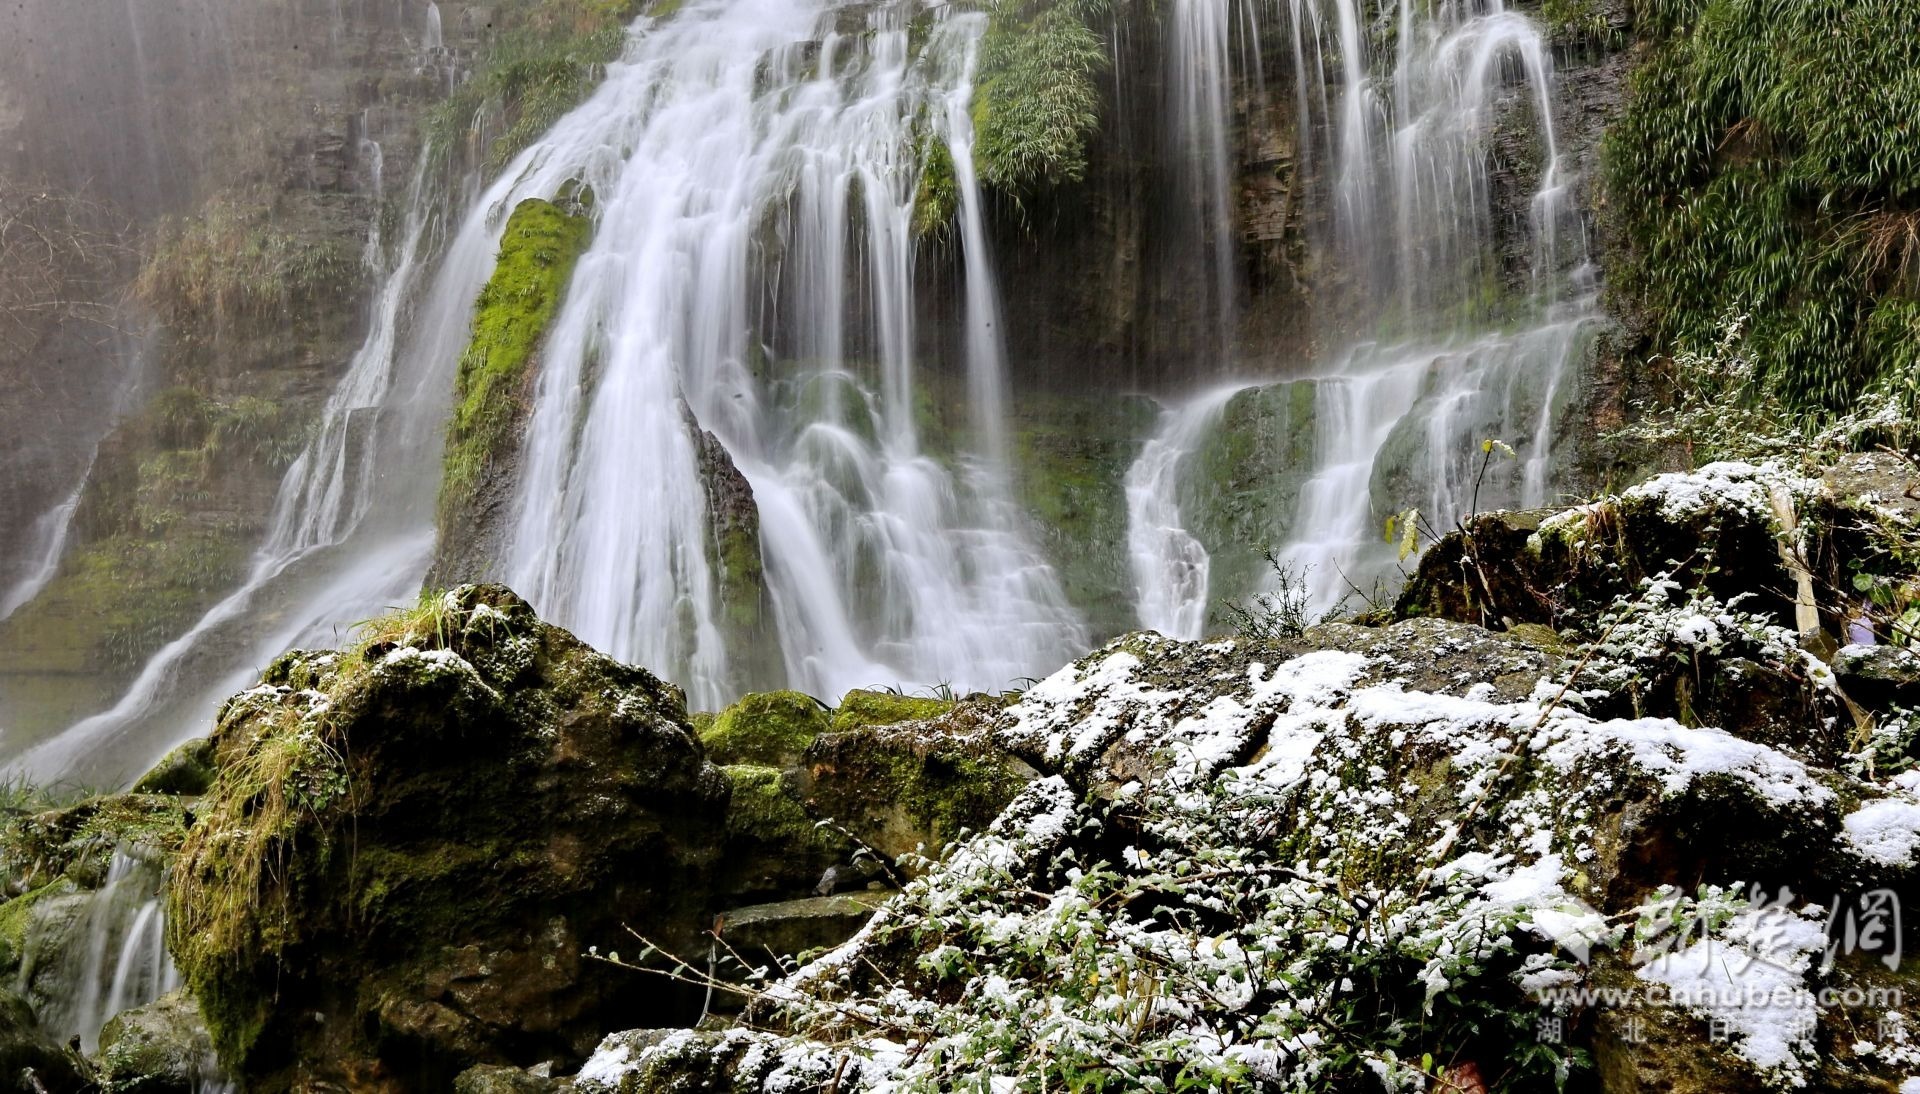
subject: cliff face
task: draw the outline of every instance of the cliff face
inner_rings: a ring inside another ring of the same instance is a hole
[[[10,588],[36,560],[36,520],[79,486],[57,571],[34,600],[0,623],[0,719],[20,745],[107,705],[141,663],[240,581],[263,534],[277,486],[366,329],[366,288],[391,260],[404,192],[418,161],[429,108],[445,97],[477,51],[525,20],[540,4],[474,8],[452,0],[430,13],[426,2],[224,6],[185,2],[111,8],[19,4],[0,16],[0,184],[57,194],[113,229],[111,263],[84,283],[84,311],[0,348],[0,459],[11,471],[0,485],[0,544]],[[458,155],[443,172],[449,201],[463,185]]]

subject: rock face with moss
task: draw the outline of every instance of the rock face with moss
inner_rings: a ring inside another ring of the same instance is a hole
[[[729,649],[739,651],[743,663],[735,669],[737,677],[753,687],[784,678],[766,586],[760,536],[760,517],[752,487],[718,437],[701,426],[683,402],[682,409],[695,445],[699,476],[708,501],[709,560],[716,578],[722,622],[727,633]]]
[[[561,203],[529,198],[514,209],[504,229],[494,271],[475,302],[471,342],[460,360],[439,505],[439,555],[433,579],[442,584],[483,576],[498,549],[499,518],[511,495],[512,471],[543,339],[561,304],[577,260],[589,242],[592,221],[575,198]]]
[[[986,731],[1002,705],[996,697],[976,696],[927,717],[907,706],[885,722],[871,697],[861,699],[853,717],[837,720],[836,731],[817,738],[805,753],[800,786],[810,805],[856,835],[862,843],[890,859],[912,854],[936,855],[966,832],[981,830],[1036,773]]]
[[[224,1063],[258,1091],[324,1080],[363,1090],[445,1088],[456,1070],[473,1063],[577,1059],[610,1013],[686,1015],[679,995],[588,960],[587,948],[631,945],[628,925],[676,948],[688,946],[705,910],[706,880],[721,840],[729,786],[687,727],[681,693],[642,670],[616,664],[535,618],[524,603],[500,587],[465,587],[378,626],[350,651],[283,656],[252,689],[228,702],[213,739],[215,778],[174,868],[172,948],[205,1014]]]
[[[701,740],[734,784],[719,894],[739,902],[860,888],[885,876],[895,858],[912,853],[936,854],[964,831],[983,828],[1034,774],[1021,760],[980,732],[1000,703],[985,696],[961,702],[870,691],[852,691],[831,712],[807,695],[789,691],[750,695],[718,715],[701,732]]]
[[[1208,550],[1212,563],[1210,587],[1211,601],[1242,598],[1260,587],[1264,564],[1262,551],[1286,542],[1302,488],[1311,473],[1316,459],[1318,386],[1314,381],[1302,380],[1247,388],[1234,395],[1183,470],[1180,503],[1192,531]]]

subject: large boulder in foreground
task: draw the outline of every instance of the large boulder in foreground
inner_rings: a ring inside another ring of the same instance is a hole
[[[256,1092],[329,1084],[358,1091],[447,1089],[457,1072],[476,1062],[527,1065],[580,1059],[610,1024],[692,1020],[699,1000],[584,956],[594,947],[637,949],[628,927],[683,953],[702,927],[713,850],[721,845],[729,785],[688,729],[682,693],[643,670],[615,662],[537,618],[523,601],[499,586],[466,586],[369,626],[358,646],[340,652],[287,654],[223,709],[211,748],[214,779],[174,868],[170,943],[204,1014],[223,1063]]]

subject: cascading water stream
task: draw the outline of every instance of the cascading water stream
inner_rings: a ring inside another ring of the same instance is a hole
[[[1159,427],[1130,467],[1125,483],[1128,511],[1128,549],[1140,625],[1171,637],[1189,640],[1202,638],[1209,604],[1211,567],[1209,553],[1197,538],[1185,529],[1179,498],[1181,478],[1186,461],[1218,422],[1223,409],[1243,384],[1219,388],[1162,413]]]
[[[350,625],[415,598],[431,559],[440,451],[454,368],[467,337],[473,299],[488,272],[503,222],[502,206],[522,193],[515,184],[554,187],[561,180],[530,170],[537,148],[525,152],[493,188],[480,196],[440,255],[437,275],[428,277],[434,200],[427,191],[424,161],[407,189],[404,238],[390,267],[381,270],[367,337],[326,403],[312,438],[283,476],[265,536],[244,583],[148,660],[117,704],[18,754],[8,766],[40,781],[80,778],[101,784],[131,779],[184,739],[206,733],[221,700],[248,684],[271,657],[300,643],[336,643]]]
[[[86,474],[61,503],[35,519],[27,538],[28,567],[19,580],[0,597],[0,621],[4,620],[35,597],[54,576],[63,557],[73,518],[85,488]],[[90,460],[87,468],[90,475],[92,464]]]
[[[1546,502],[1556,401],[1584,350],[1595,319],[1594,274],[1553,121],[1551,55],[1537,25],[1495,0],[1426,6],[1400,2],[1392,57],[1371,57],[1362,0],[1291,0],[1289,9],[1304,160],[1327,178],[1333,262],[1350,272],[1359,298],[1351,326],[1393,333],[1393,342],[1361,342],[1314,376],[1316,457],[1281,543],[1280,562],[1303,576],[1317,610],[1334,608],[1346,590],[1391,573],[1394,557],[1378,532],[1383,513],[1414,506],[1443,528],[1474,506],[1538,505]],[[1532,268],[1529,288],[1516,298],[1501,286],[1489,144],[1497,123],[1528,116],[1542,164],[1525,225]],[[1164,523],[1180,483],[1179,460],[1151,443],[1128,482],[1156,490],[1130,507],[1135,522]],[[1167,593],[1142,585],[1137,607],[1143,621],[1196,633],[1188,617],[1169,615]],[[1480,469],[1482,441],[1499,439],[1519,450],[1518,463]],[[1180,546],[1188,562],[1173,569],[1187,581],[1206,550],[1196,542]],[[1135,527],[1135,543],[1170,539],[1165,529]],[[1517,312],[1529,325],[1503,333],[1501,309]],[[1257,591],[1214,589],[1216,598]],[[1176,33],[1176,48],[1201,49]]]
[[[30,527],[25,542],[27,563],[12,585],[0,592],[0,622],[5,620],[36,597],[54,577],[64,556],[74,520],[88,481],[98,460],[100,441],[109,429],[122,418],[145,376],[147,355],[144,344],[137,343],[123,348],[121,354],[127,365],[111,399],[111,410],[83,470],[72,489],[54,506],[36,518]]]
[[[769,592],[787,683],[825,695],[895,681],[998,688],[1074,653],[1086,636],[1047,565],[1030,546],[1004,493],[1001,335],[971,161],[970,84],[982,17],[945,14],[916,55],[904,4],[865,11],[866,34],[841,36],[832,27],[845,14],[828,4],[735,0],[693,6],[639,37],[600,93],[554,133],[597,196],[598,229],[549,336],[527,433],[505,575],[544,613],[615,656],[645,664],[684,684],[697,705],[719,704],[741,689],[740,636],[726,633],[706,477],[694,429],[711,430],[753,487]],[[968,302],[967,374],[975,427],[966,442],[938,455],[924,446],[914,325],[915,205],[926,140],[943,138],[954,161]]]
[[[28,949],[22,960],[22,981],[55,982],[64,988],[38,1008],[41,1024],[62,1042],[77,1037],[87,1052],[97,1050],[100,1031],[108,1019],[126,1010],[148,1003],[179,987],[182,981],[165,948],[165,915],[160,862],[150,855],[124,849],[114,851],[104,883],[88,897],[78,918],[79,930],[71,935],[28,933]]]
[[[1169,50],[1170,121],[1182,164],[1181,183],[1196,216],[1190,230],[1208,260],[1213,305],[1223,348],[1231,344],[1237,292],[1235,223],[1232,194],[1230,86],[1234,73],[1230,48],[1230,25],[1236,0],[1173,0]],[[1248,21],[1247,41],[1258,41],[1254,4],[1240,4]]]

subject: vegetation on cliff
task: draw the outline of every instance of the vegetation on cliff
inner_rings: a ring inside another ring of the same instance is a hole
[[[546,200],[528,199],[514,209],[505,228],[494,270],[478,297],[472,322],[472,339],[459,364],[440,499],[441,529],[448,530],[465,517],[489,472],[512,449],[527,400],[526,388],[541,341],[560,305],[575,266],[590,237],[591,219],[583,212],[569,210]]]
[[[1110,63],[1107,46],[1094,22],[1109,11],[1109,0],[996,0],[980,54],[974,106],[977,169],[983,182],[1009,194],[1081,178],[1086,170],[1087,145],[1099,123],[1103,97],[1098,81]]]
[[[512,28],[491,38],[482,50],[467,81],[430,111],[427,121],[429,140],[439,153],[461,152],[468,162],[495,173],[593,91],[607,64],[618,56],[627,23],[647,5],[645,0],[511,0],[501,6],[517,12]],[[679,0],[653,0],[652,14],[663,19],[677,9]]]
[[[1868,0],[1845,4],[1739,0],[1658,0],[1637,5],[1651,54],[1633,76],[1624,113],[1605,139],[1609,199],[1629,247],[1610,256],[1609,281],[1615,295],[1663,345],[1703,349],[1714,342],[1728,314],[1751,317],[1748,342],[1758,366],[1746,396],[1773,395],[1795,410],[1844,411],[1869,389],[1892,393],[1911,406],[1920,395],[1920,157],[1914,126],[1920,112],[1919,6],[1910,0]]]

